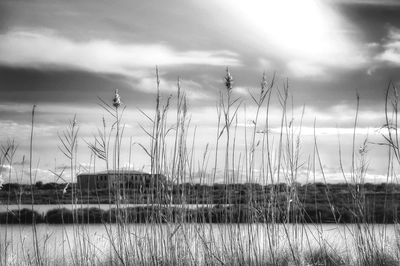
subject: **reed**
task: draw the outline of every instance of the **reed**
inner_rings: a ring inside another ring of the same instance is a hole
[[[77,172],[79,129],[75,116],[59,135],[61,152],[69,161],[69,181],[63,177],[63,171],[55,176],[69,184],[63,191],[69,198],[74,210],[54,210],[42,216],[34,212],[34,176],[32,164],[33,152],[35,106],[32,111],[29,163],[30,191],[32,203],[31,212],[23,211],[24,216],[32,216],[32,252],[24,250],[15,262],[10,253],[14,248],[7,233],[11,229],[5,228],[6,234],[0,244],[0,265],[230,265],[396,265],[400,255],[398,242],[388,247],[386,237],[387,225],[379,226],[370,214],[370,204],[365,191],[365,177],[368,171],[368,145],[374,145],[366,138],[357,150],[356,132],[360,99],[357,94],[350,174],[346,174],[342,161],[341,143],[338,143],[339,165],[351,199],[348,209],[340,209],[333,200],[319,149],[319,139],[314,132],[313,154],[302,158],[302,128],[304,112],[296,114],[287,79],[280,86],[273,73],[269,79],[264,72],[258,93],[249,92],[249,100],[236,96],[232,72],[227,68],[216,105],[215,141],[206,144],[203,151],[196,150],[197,126],[191,124],[189,103],[179,78],[176,94],[163,100],[160,76],[156,67],[155,83],[156,91],[154,111],[150,114],[140,110],[148,124],[140,124],[140,128],[149,139],[148,143],[138,143],[129,137],[129,162],[131,162],[132,145],[138,145],[149,158],[151,176],[165,175],[168,183],[150,182],[149,193],[134,191],[123,183],[121,162],[125,128],[123,95],[116,91],[111,101],[99,99],[99,104],[109,117],[102,117],[102,125],[92,140],[84,140],[92,154],[94,170],[98,159],[119,180],[113,189],[110,184],[106,192],[109,210],[85,207],[85,203],[94,197],[100,207],[104,191],[96,190],[90,195],[74,185]],[[396,168],[400,162],[397,126],[398,96],[396,88],[391,82],[387,88],[383,141],[388,150],[388,184],[394,180]],[[322,214],[317,207],[317,184],[310,184],[300,191],[299,171],[306,168],[307,180],[314,180],[318,172],[322,175],[325,185],[321,192],[329,206],[325,214],[331,217],[332,224],[345,240],[346,249],[339,250],[326,235],[322,222]],[[48,225],[36,225],[36,222],[61,223],[61,255],[48,253],[50,237],[41,237],[40,231]],[[12,141],[1,147],[0,163],[12,165],[16,147]],[[280,111],[278,135],[271,134],[271,101],[277,101]],[[99,239],[94,237],[91,227],[95,222],[104,233]],[[8,226],[14,230],[12,223],[24,223],[20,220],[9,220],[8,214],[0,218]],[[146,206],[126,208],[126,203],[142,203],[146,197]],[[340,224],[343,215],[350,215],[352,224]],[[383,222],[397,224],[397,217],[384,217]],[[254,117],[247,117],[247,109],[255,108]],[[314,205],[310,205],[306,198],[315,198]],[[199,184],[192,184],[197,172]],[[222,177],[222,184],[210,185],[217,182]],[[237,184],[244,181],[246,186]],[[194,204],[198,208],[190,209]]]

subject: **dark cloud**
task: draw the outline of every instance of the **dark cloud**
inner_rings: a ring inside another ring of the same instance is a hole
[[[97,97],[105,98],[113,96],[114,89],[119,89],[121,93],[126,94],[129,99],[136,103],[142,103],[146,98],[146,94],[132,92],[132,88],[126,83],[124,77],[116,75],[97,74],[83,71],[51,70],[39,70],[22,68],[0,67],[0,83],[2,88],[0,91],[0,102],[7,103],[30,103],[34,104],[47,103],[66,103],[78,106],[92,104],[98,102]],[[132,96],[128,95],[135,94]]]
[[[0,10],[6,10],[5,15],[0,17],[5,22],[0,25],[7,25],[3,31],[11,27],[24,28],[29,27],[51,29],[62,33],[69,38],[76,40],[88,40],[95,38],[117,40],[124,42],[146,43],[150,41],[158,43],[167,43],[183,49],[216,48],[216,44],[223,42],[224,46],[219,46],[226,49],[230,42],[226,38],[217,23],[210,24],[210,21],[215,21],[219,18],[210,16],[205,10],[200,8],[191,1],[176,1],[162,2],[153,0],[137,3],[133,1],[119,1],[118,5],[112,5],[107,1],[55,1],[51,0],[37,1],[6,1],[0,2]]]
[[[397,27],[400,27],[400,5],[387,5],[383,4],[381,5],[377,4],[373,5],[366,3],[361,3],[353,4],[345,2],[338,6],[339,11],[349,19],[353,23],[359,27],[362,31],[363,36],[366,42],[379,42],[382,38],[386,37],[386,28],[390,25]]]
[[[318,81],[310,82],[299,79],[292,79],[291,86],[295,99],[298,104],[304,104],[307,106],[313,106],[323,110],[337,104],[355,105],[354,104],[357,92],[359,94],[364,106],[373,108],[383,106],[385,99],[385,93],[387,89],[387,86],[390,81],[398,80],[397,74],[400,69],[387,68],[383,68],[375,71],[373,74],[369,75],[365,70],[357,71],[351,71],[346,73],[336,74],[333,79],[326,81]]]

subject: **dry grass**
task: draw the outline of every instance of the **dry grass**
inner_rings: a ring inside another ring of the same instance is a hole
[[[256,107],[256,116],[249,119],[253,122],[252,129],[244,128],[245,151],[237,151],[239,111],[246,111],[246,106],[240,98],[235,98],[232,76],[227,68],[224,88],[221,92],[217,107],[216,135],[214,151],[207,145],[200,162],[194,162],[195,127],[191,126],[187,100],[178,80],[176,98],[161,102],[160,83],[157,69],[155,110],[153,114],[143,113],[151,127],[140,125],[149,138],[149,144],[142,143],[138,144],[149,157],[151,174],[165,174],[174,185],[190,182],[195,172],[201,173],[201,183],[213,183],[216,179],[219,162],[223,162],[222,173],[225,186],[226,204],[232,204],[229,185],[243,179],[251,183],[256,180],[263,184],[287,183],[285,208],[281,208],[279,197],[281,192],[273,190],[264,197],[264,204],[270,223],[225,224],[221,225],[202,223],[198,224],[172,223],[161,224],[156,221],[148,221],[144,227],[137,228],[128,223],[122,205],[126,202],[124,196],[127,188],[117,185],[117,193],[109,193],[109,203],[116,202],[116,225],[103,223],[102,228],[108,247],[100,251],[89,225],[75,224],[71,227],[61,225],[61,253],[56,255],[49,253],[49,239],[38,234],[36,225],[32,224],[32,250],[22,252],[17,258],[12,256],[14,242],[9,242],[8,227],[5,236],[1,236],[0,247],[0,265],[244,265],[397,265],[399,250],[396,245],[387,249],[385,241],[378,241],[373,225],[366,223],[365,198],[362,190],[354,190],[349,186],[353,201],[352,209],[358,219],[355,226],[348,229],[347,237],[353,246],[347,248],[348,253],[336,252],[321,232],[322,224],[304,224],[304,209],[297,192],[298,172],[302,164],[308,169],[311,181],[318,169],[324,177],[323,164],[319,154],[317,137],[314,136],[314,152],[309,159],[301,158],[301,130],[295,131],[293,109],[287,81],[281,90],[276,87],[274,75],[269,81],[264,74],[258,96],[250,94],[251,100]],[[125,108],[116,92],[113,102],[102,99],[100,105],[110,116],[113,122],[107,126],[104,117],[102,127],[92,142],[87,142],[94,159],[103,161],[107,169],[119,173],[124,131],[123,114]],[[397,125],[397,93],[391,84],[388,89],[385,126],[388,130],[384,144],[389,146],[388,162],[391,167],[399,163],[399,151]],[[72,184],[76,173],[76,160],[78,135],[79,129],[74,118],[68,127],[60,136],[60,149],[70,162],[70,179]],[[354,130],[351,176],[347,176],[340,162],[344,177],[351,184],[363,185],[367,167],[366,152],[355,149],[356,135]],[[272,139],[270,133],[270,104],[276,94],[281,108],[280,133],[277,139]],[[151,206],[167,206],[173,202],[178,202],[184,206],[186,202],[184,190],[180,195],[174,195],[158,184],[154,183],[155,194],[166,194],[162,201],[152,200]],[[1,149],[1,164],[12,164],[12,156],[15,152],[15,143],[9,143]],[[32,154],[34,138],[34,108],[32,114],[32,125],[30,161],[30,178],[33,185]],[[176,103],[175,123],[171,124],[168,118],[170,106],[174,99]],[[353,129],[357,128],[359,99],[357,95],[357,111]],[[251,208],[257,207],[251,196],[246,204]],[[257,212],[251,212],[250,222],[258,220]],[[18,241],[26,245],[24,236],[20,233]],[[304,111],[296,126],[301,129]],[[175,137],[172,143],[166,140],[170,133]],[[76,202],[76,193],[72,193],[71,203]],[[212,162],[208,161],[212,153],[214,158]],[[329,203],[329,190],[325,194]],[[285,222],[278,223],[283,217]],[[172,211],[165,216],[172,216]],[[260,122],[262,116],[266,120]]]

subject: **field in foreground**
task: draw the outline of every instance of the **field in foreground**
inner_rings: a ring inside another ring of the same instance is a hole
[[[281,224],[142,224],[121,226],[114,225],[70,225],[66,226],[46,225],[37,226],[37,230],[41,265],[398,265],[400,253],[398,239],[398,225],[333,225],[321,224],[315,225]],[[36,264],[33,243],[31,226],[3,226],[0,230],[4,245],[1,246],[1,265],[23,265]]]

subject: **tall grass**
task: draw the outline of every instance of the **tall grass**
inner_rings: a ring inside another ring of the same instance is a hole
[[[299,194],[299,170],[306,168],[307,180],[315,180],[317,174],[321,173],[325,183],[329,182],[325,176],[324,165],[319,150],[317,136],[314,132],[314,149],[310,156],[302,157],[302,129],[304,111],[295,115],[288,81],[284,81],[282,88],[277,85],[275,74],[269,78],[263,74],[258,93],[249,92],[250,103],[236,96],[232,73],[227,68],[216,109],[217,119],[214,143],[206,143],[204,151],[195,150],[197,127],[191,124],[188,100],[178,78],[176,95],[163,101],[159,72],[156,68],[155,86],[157,91],[153,113],[141,112],[148,124],[141,124],[140,128],[149,139],[149,143],[129,143],[129,164],[132,144],[137,144],[149,158],[151,176],[166,175],[168,183],[151,182],[144,224],[130,224],[129,211],[126,207],[130,190],[122,179],[121,161],[125,127],[123,118],[125,106],[117,90],[112,101],[101,99],[99,104],[109,117],[102,119],[102,127],[93,139],[85,141],[92,154],[94,170],[98,159],[104,163],[107,171],[116,176],[117,184],[114,188],[109,184],[108,193],[109,215],[102,219],[100,227],[82,223],[78,212],[72,211],[73,225],[61,224],[61,255],[48,252],[50,237],[41,237],[46,226],[37,227],[36,222],[32,223],[32,251],[23,251],[15,261],[10,254],[14,247],[14,240],[7,235],[8,227],[4,230],[6,234],[0,244],[0,265],[244,265],[396,265],[400,254],[399,243],[388,246],[386,238],[386,225],[376,226],[368,215],[364,186],[367,171],[368,139],[357,149],[356,130],[358,123],[359,98],[357,94],[350,177],[343,168],[341,147],[338,143],[339,164],[352,199],[352,205],[348,206],[354,216],[354,225],[340,225],[341,213],[331,201],[332,194],[327,185],[324,193],[335,221],[336,231],[344,241],[346,250],[335,245],[320,220],[317,210],[314,217]],[[383,142],[378,144],[388,146],[388,180],[393,177],[400,157],[397,127],[398,95],[394,85],[390,84],[387,90]],[[71,206],[84,202],[83,191],[74,185],[77,172],[79,129],[75,116],[66,129],[59,135],[61,151],[69,161],[70,176],[68,192],[71,196]],[[218,191],[203,191],[204,195],[213,195],[205,202],[202,196],[197,194],[202,201],[194,204],[210,205],[222,197],[222,207],[234,208],[236,212],[223,211],[219,218],[222,224],[212,224],[214,214],[209,207],[196,214],[191,221],[202,221],[198,223],[186,223],[184,218],[191,215],[187,195],[198,193],[195,186],[185,186],[193,181],[197,172],[199,185],[213,184],[222,176],[223,195],[217,195]],[[30,140],[29,172],[33,212],[34,202],[32,158],[34,137],[35,106],[32,112],[32,128]],[[271,101],[277,100],[280,107],[279,130],[277,135],[271,135]],[[1,150],[0,159],[1,165],[12,164],[16,145],[8,143]],[[248,184],[245,202],[236,202],[233,195],[236,184],[244,180]],[[236,213],[244,213],[246,223],[234,223]],[[270,189],[263,192],[262,199],[256,198],[256,191],[268,184]],[[247,117],[247,106],[255,107],[255,117]],[[170,118],[170,106],[175,106],[175,114]],[[103,232],[100,236],[93,232],[93,228]],[[142,192],[134,198],[141,202]],[[245,126],[243,130],[239,125],[243,118]],[[112,122],[110,127],[106,122],[109,118]],[[62,172],[56,175],[64,180]],[[238,144],[246,148],[237,149]],[[21,236],[24,228],[19,228]]]

